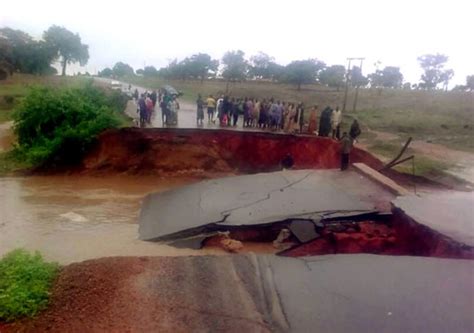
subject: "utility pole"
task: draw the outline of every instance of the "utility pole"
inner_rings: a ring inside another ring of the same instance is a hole
[[[348,65],[346,74],[345,91],[344,96],[344,100],[343,104],[342,111],[345,111],[346,109],[347,97],[348,93],[349,75],[350,67],[352,58],[347,58],[348,62]]]
[[[359,86],[360,86],[357,82],[356,88],[354,100],[353,106],[353,110],[351,111],[355,112],[356,110],[357,102],[358,98]],[[365,58],[358,58],[359,61],[360,59],[360,70],[362,76],[362,70],[363,60],[364,62]]]

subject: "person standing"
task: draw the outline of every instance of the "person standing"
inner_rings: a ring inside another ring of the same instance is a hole
[[[332,139],[340,139],[340,125],[342,118],[341,110],[340,112],[338,105],[335,110],[332,112],[331,117]]]
[[[253,111],[254,110],[252,117],[252,127],[258,127],[259,119],[260,115],[261,103],[257,98],[255,101],[254,107]]]
[[[198,96],[196,103],[197,107],[197,126],[201,126],[203,125],[204,115],[204,102],[200,93]]]
[[[350,132],[349,133],[350,137],[353,141],[357,142],[357,137],[361,134],[361,130],[358,121],[355,119],[352,124],[350,128]]]
[[[343,171],[347,169],[348,169],[349,163],[349,159],[350,153],[352,149],[352,140],[347,134],[347,132],[344,132],[342,137],[340,141],[341,149],[341,163],[340,170]]]
[[[333,111],[332,110],[328,105],[321,113],[319,125],[319,129],[318,134],[320,136],[325,137],[329,136],[331,129],[331,115]]]
[[[144,95],[142,94],[138,100],[138,109],[140,120],[140,127],[143,128],[144,128],[146,123],[147,117],[147,109]]]
[[[147,120],[146,120],[148,124],[151,124],[151,120],[154,107],[153,104],[151,97],[150,99],[150,94],[147,94],[147,96],[145,100],[147,112]]]
[[[318,106],[316,105],[314,105],[310,112],[309,119],[308,133],[311,135],[314,134],[317,128],[317,112]]]
[[[209,96],[206,101],[207,107],[208,120],[208,124],[209,124],[214,121],[213,120],[216,107],[216,101],[212,95],[209,95]]]
[[[150,98],[152,101],[153,105],[153,109],[155,108],[157,100],[157,95],[156,90],[153,90],[151,94],[150,93]]]
[[[297,107],[297,119],[296,117],[295,122],[299,128],[299,132],[301,133],[303,132],[304,120],[304,106],[302,102],[300,102]]]

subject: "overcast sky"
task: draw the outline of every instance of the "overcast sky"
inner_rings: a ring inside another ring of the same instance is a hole
[[[465,83],[466,75],[474,74],[473,16],[474,10],[474,0],[327,0],[323,1],[315,0],[227,0],[167,0],[115,1],[93,0],[1,0],[0,25],[23,30],[38,38],[52,24],[60,25],[80,34],[83,42],[89,45],[90,61],[82,71],[96,72],[119,61],[127,62],[135,68],[142,68],[144,64],[159,68],[175,58],[181,59],[198,52],[204,52],[220,59],[226,50],[242,49],[248,57],[260,50],[274,57],[278,63],[286,64],[292,60],[317,58],[329,64],[346,64],[346,57],[366,57],[363,72],[367,74],[374,71],[374,63],[380,61],[382,66],[399,66],[407,81],[418,82],[421,72],[416,58],[422,54],[439,52],[449,56],[448,67],[453,68],[455,75],[451,85]]]

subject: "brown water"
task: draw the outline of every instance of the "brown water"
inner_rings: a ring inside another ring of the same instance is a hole
[[[142,199],[149,192],[162,191],[195,181],[188,179],[161,179],[157,177],[134,177],[130,176],[100,177],[54,176],[34,177],[20,177],[0,178],[0,256],[15,248],[22,247],[31,250],[39,250],[48,259],[65,263],[106,256],[167,255],[183,255],[204,254],[203,251],[196,251],[185,249],[177,249],[169,246],[137,240],[138,228],[137,221]],[[222,251],[209,249],[205,253],[221,253]]]

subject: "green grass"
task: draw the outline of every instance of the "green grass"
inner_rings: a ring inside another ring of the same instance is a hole
[[[47,263],[38,252],[31,254],[21,249],[17,249],[5,255],[0,261],[0,320],[7,321],[12,321],[25,316],[33,316],[46,307],[49,299],[51,286],[59,270],[59,266],[55,263]]]
[[[0,177],[11,175],[17,172],[24,171],[32,168],[34,166],[27,161],[26,157],[21,154],[18,150],[10,150],[12,151],[0,152]]]
[[[416,154],[414,150],[408,147],[407,149],[401,158],[407,157],[411,155],[415,155],[414,161],[415,167],[415,175],[422,176],[430,176],[442,174],[446,170],[453,166],[451,164],[443,161],[435,160],[423,155]],[[387,162],[393,159],[400,151],[404,143],[396,140],[387,142],[385,141],[376,140],[373,144],[369,146],[369,150],[380,157]],[[413,161],[409,160],[394,167],[395,170],[405,173],[412,174],[413,172]]]

